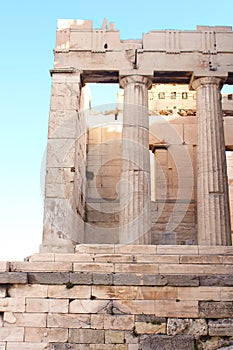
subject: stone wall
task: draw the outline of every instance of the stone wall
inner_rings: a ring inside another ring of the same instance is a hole
[[[35,254],[24,262],[0,262],[0,350],[69,350],[112,350],[144,350],[161,349],[172,350],[176,349],[203,350],[232,349],[233,345],[233,280],[232,275],[233,253],[232,247],[178,246],[157,246],[91,245],[79,245],[73,254]]]

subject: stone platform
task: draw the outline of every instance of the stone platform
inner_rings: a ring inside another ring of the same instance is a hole
[[[206,349],[204,350],[233,349],[233,247],[219,246],[186,246],[78,245],[74,254],[35,254],[23,262],[0,262],[0,350],[112,350],[163,350],[183,350]]]

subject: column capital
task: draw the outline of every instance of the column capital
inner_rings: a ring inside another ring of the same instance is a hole
[[[152,85],[152,80],[146,77],[147,76],[139,75],[129,75],[121,78],[119,83],[121,88],[125,88],[127,85],[132,84],[141,84],[146,85],[148,89],[150,89]]]
[[[225,79],[226,78],[217,77],[213,77],[207,76],[205,77],[198,77],[193,80],[191,84],[192,88],[196,90],[198,87],[206,85],[217,85],[220,91],[224,83]]]

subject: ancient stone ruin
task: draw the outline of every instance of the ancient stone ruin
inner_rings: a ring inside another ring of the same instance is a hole
[[[93,29],[91,21],[77,20],[58,20],[54,67],[51,71],[52,87],[46,171],[44,226],[43,238],[39,253],[33,255],[23,262],[0,262],[0,350],[153,350],[183,350],[208,350],[233,349],[233,259],[232,236],[233,208],[233,94],[220,92],[224,84],[233,85],[233,33],[231,27],[217,26],[199,26],[193,31],[165,30],[147,32],[140,40],[121,40],[119,30],[105,20],[101,29]],[[92,106],[88,85],[93,83],[104,84],[118,84],[120,89],[115,101],[106,106]]]

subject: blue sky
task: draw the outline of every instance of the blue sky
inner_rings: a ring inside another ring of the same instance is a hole
[[[56,24],[58,18],[83,19],[92,19],[95,27],[100,27],[105,16],[109,21],[115,22],[115,28],[121,30],[121,39],[136,38],[141,38],[141,34],[154,29],[195,29],[196,25],[232,25],[233,0],[222,0],[217,6],[215,1],[205,0],[183,1],[185,0],[147,1],[130,0],[126,1],[94,0],[85,1],[73,0],[2,0],[0,7],[1,52],[0,59],[0,116],[1,120],[0,135],[0,157],[1,161],[0,184],[0,260],[18,260],[38,251],[42,236],[43,206],[40,181],[41,165],[46,146],[51,82],[49,70],[53,65],[53,50],[55,42]],[[103,98],[100,92],[95,95],[94,104],[99,104],[115,102],[114,94],[110,92]]]

